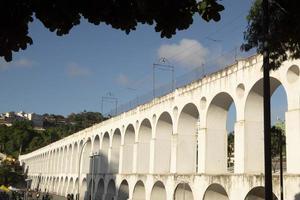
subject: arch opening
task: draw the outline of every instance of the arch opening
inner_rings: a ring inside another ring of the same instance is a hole
[[[248,157],[244,164],[244,171],[254,173],[260,173],[264,172],[264,139],[263,116],[263,80],[261,79],[254,84],[249,93],[246,100],[245,107],[244,140],[248,142],[243,151],[243,155],[240,155],[241,158]],[[281,86],[281,82],[274,77],[270,77],[270,84],[271,106],[271,114],[272,124],[275,125],[276,120],[280,115],[284,120],[284,113],[287,109],[287,97],[283,87]],[[252,150],[255,145],[255,151]],[[274,134],[275,133],[271,133],[273,138]],[[285,125],[283,125],[283,126],[285,130]],[[275,149],[272,147],[272,151]]]
[[[109,200],[114,199],[114,198],[116,194],[116,189],[114,180],[110,180],[108,184],[107,189],[105,200]]]
[[[75,195],[76,194],[78,193],[78,186],[79,182],[77,177],[75,180],[75,181],[73,190]],[[75,196],[74,195],[74,197],[75,197]]]
[[[150,200],[166,200],[166,191],[165,187],[163,183],[159,181],[157,181],[154,185],[152,189],[151,194]]]
[[[73,150],[73,154],[72,158],[73,156],[72,161],[72,165],[70,166],[71,168],[72,173],[76,173],[78,170],[78,146],[77,141],[74,145]]]
[[[66,177],[62,188],[61,194],[62,196],[66,196],[67,191],[69,182],[68,179],[68,177]]]
[[[208,143],[205,148],[206,148],[206,171],[210,173],[225,173],[229,171],[233,172],[233,166],[228,167],[229,160],[228,149],[228,129],[230,126],[228,122],[231,121],[231,124],[235,124],[236,119],[235,115],[235,107],[233,99],[228,93],[222,92],[214,97],[211,102],[208,108],[206,122],[207,133],[206,136],[206,140]],[[234,129],[234,125],[231,125],[231,128]],[[229,116],[229,111],[232,111],[233,110]],[[232,120],[229,120],[231,116]],[[209,159],[213,157],[215,159]]]
[[[100,153],[100,157],[101,161],[100,166],[101,166],[100,168],[100,172],[103,173],[107,173],[108,171],[108,153],[110,142],[110,137],[108,132],[105,132],[103,136],[101,148]]]
[[[190,103],[185,105],[182,110],[179,116],[178,122],[177,139],[177,154],[176,165],[177,169],[176,169],[178,173],[195,173],[197,170],[197,149],[197,128],[199,117],[199,113],[197,108],[194,104]]]
[[[141,124],[139,130],[138,137],[138,141],[137,160],[137,172],[140,173],[145,173],[149,172],[149,168],[150,162],[149,163],[150,157],[150,144],[152,132],[152,127],[150,122],[148,119],[144,119]]]
[[[57,187],[56,191],[58,195],[62,195],[64,187],[65,182],[64,181],[63,177],[61,177],[59,181],[59,183]]]
[[[250,190],[247,195],[246,194],[245,200],[265,200],[265,194],[264,189],[265,191],[264,187],[260,186],[258,187],[256,187]],[[278,200],[278,199],[274,193],[273,194],[273,200]]]
[[[87,189],[86,196],[88,200],[91,199],[92,195],[96,194],[95,193],[95,184],[94,180],[90,179],[89,182]]]
[[[118,198],[116,199],[121,200],[127,200],[129,197],[129,189],[128,182],[125,180],[123,180],[120,185],[118,193]]]
[[[170,172],[171,152],[171,139],[173,131],[173,124],[172,119],[169,113],[165,112],[163,113],[162,113],[158,119],[156,126],[155,137],[155,144],[154,165],[154,173],[166,173]]]
[[[71,170],[72,156],[72,145],[70,144],[67,149],[67,153],[65,170],[66,173],[70,173],[72,172]]]
[[[78,199],[83,200],[84,200],[88,198],[87,191],[87,182],[85,178],[82,180],[82,181],[80,189],[80,198]]]
[[[271,131],[271,143],[272,151],[271,149],[272,157],[272,167],[273,173],[279,173],[280,171],[280,151],[281,149],[283,173],[284,172],[285,172],[287,168],[287,164],[286,141],[286,125],[285,114],[287,111],[287,96],[284,89],[282,85],[279,85],[274,91],[272,94],[271,99],[271,126],[272,124]],[[280,135],[282,136],[280,141]],[[294,151],[290,152],[294,154]],[[280,143],[281,141],[281,146],[280,148]],[[293,122],[294,124],[294,120],[293,118]]]
[[[98,182],[96,190],[96,195],[95,193],[96,199],[102,200],[103,199],[104,191],[104,180],[102,179],[101,178]]]
[[[69,147],[65,146],[63,151],[63,155],[62,158],[63,156],[62,165],[61,172],[66,173],[67,171],[66,172],[67,169],[69,156],[68,158],[68,148]]]
[[[213,183],[215,184],[211,184],[206,190],[204,194],[203,200],[213,200],[211,199],[220,200],[229,200],[227,193],[223,187],[219,184]]]
[[[90,156],[91,154],[91,139],[89,138],[83,150],[82,157],[82,170],[81,168],[82,173],[86,174],[90,172],[91,162]]]
[[[73,189],[74,185],[73,178],[71,178],[69,182],[67,190],[67,194],[73,194],[74,193]]]
[[[93,151],[92,151],[94,155],[92,158],[92,171],[93,175],[95,173],[100,173],[100,158],[99,154],[100,150],[100,139],[99,135],[96,135],[93,142]]]
[[[111,160],[109,165],[111,173],[118,173],[119,171],[119,164],[120,154],[121,136],[121,131],[118,129],[116,129],[112,137],[112,147],[111,156]]]
[[[142,181],[138,181],[135,186],[133,191],[133,195],[132,199],[135,200],[144,200],[146,199],[145,192],[145,187]]]
[[[190,184],[185,183],[182,183],[178,184],[175,190],[174,197],[175,200],[194,200],[193,193],[189,185]]]
[[[133,154],[135,139],[135,130],[132,124],[129,124],[126,129],[125,132],[124,138],[123,155],[123,167],[122,172],[125,173],[132,173],[133,169]]]

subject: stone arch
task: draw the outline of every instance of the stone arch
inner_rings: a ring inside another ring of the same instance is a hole
[[[122,172],[125,173],[132,173],[133,169],[133,154],[135,139],[135,130],[133,125],[131,124],[129,124],[126,128],[124,136],[123,155]]]
[[[94,180],[90,179],[88,185],[86,195],[87,193],[87,196],[88,200],[91,199],[92,195],[93,193],[94,195],[95,189],[95,184]]]
[[[90,173],[91,169],[90,171],[91,161],[90,157],[91,153],[91,147],[92,145],[91,138],[88,138],[84,147],[82,154],[82,167],[81,172],[85,174]]]
[[[146,199],[145,188],[144,184],[140,179],[135,185],[133,192],[132,199],[135,200],[144,200]]]
[[[78,171],[78,146],[77,142],[75,142],[73,148],[72,163],[71,170],[74,174],[75,173]]]
[[[78,147],[78,155],[76,156],[78,156],[77,160],[78,158],[77,174],[80,169],[81,174],[83,171],[83,156],[84,158],[83,153],[83,149],[84,141],[82,140],[80,140]],[[80,154],[81,156],[81,161],[80,158]]]
[[[100,173],[100,154],[99,156],[100,148],[100,139],[99,135],[96,135],[93,141],[93,151],[92,151],[94,155],[92,158],[93,159],[92,162],[93,166],[92,167],[93,170],[92,173]]]
[[[244,139],[247,143],[240,152],[244,153],[240,156],[240,159],[247,158],[244,163],[244,167],[243,171],[253,173],[264,173],[264,139],[263,129],[264,131],[263,124],[263,78],[254,83],[249,92],[246,99],[244,110]],[[274,77],[270,77],[270,94],[271,96],[278,87],[282,85],[280,81]],[[252,149],[255,145],[255,151]]]
[[[100,154],[101,158],[100,157],[101,161],[100,168],[101,173],[107,173],[108,171],[108,153],[110,145],[110,137],[108,132],[105,132],[102,139],[101,146]]]
[[[194,200],[192,189],[190,187],[188,183],[179,183],[176,188],[174,194],[174,200]]]
[[[244,200],[265,200],[265,188],[261,186],[257,186],[259,187],[255,187],[250,190],[247,194]],[[278,199],[274,193],[273,194],[273,200],[278,200]]]
[[[104,191],[104,181],[103,179],[99,179],[96,190],[96,194],[95,195],[97,200],[101,200],[103,199]]]
[[[154,152],[155,150],[154,157],[154,173],[169,173],[170,171],[171,155],[171,139],[173,131],[173,123],[171,115],[167,112],[163,112],[158,119],[157,122],[155,130],[155,147]]]
[[[100,147],[100,139],[99,135],[96,135],[93,141],[93,153],[97,153],[95,154],[99,153]]]
[[[125,180],[123,180],[120,185],[118,193],[118,198],[116,199],[121,200],[127,200],[129,197],[129,189],[128,182]]]
[[[51,177],[49,179],[48,192],[52,193],[54,190],[53,191],[54,183],[54,179],[55,178]]]
[[[149,172],[150,158],[150,146],[152,131],[152,127],[151,123],[149,119],[144,119],[141,123],[140,128],[139,126],[138,140],[137,159],[137,173],[147,173]]]
[[[167,199],[166,194],[166,190],[164,184],[160,181],[158,181],[153,185],[151,193],[150,200],[165,200]]]
[[[121,133],[120,129],[117,128],[114,132],[113,136],[112,137],[112,146],[110,164],[110,169],[112,173],[118,173],[119,171],[119,165],[120,155],[121,137]]]
[[[59,194],[60,190],[59,192],[59,189],[61,186],[62,179],[61,181],[60,177],[56,177],[55,179],[54,192],[55,194]]]
[[[229,94],[225,92],[221,92],[214,96],[208,107],[206,119],[206,141],[207,143],[205,147],[206,156],[205,157],[206,172],[211,173],[227,173],[227,162],[228,158],[227,149],[227,139],[228,135],[227,130],[227,114],[231,105],[234,104],[234,100]],[[215,159],[208,159],[213,158]]]
[[[67,167],[69,160],[67,160],[71,157],[68,156],[68,148],[66,144],[64,147],[63,155],[62,166],[61,172],[65,173],[67,172],[66,169],[67,171]]]
[[[206,190],[203,197],[203,200],[210,200],[214,199],[219,200],[229,200],[229,199],[228,195],[225,189],[220,184],[214,183],[210,185]]]
[[[70,178],[70,179],[67,190],[67,194],[73,194],[74,193],[73,189],[74,185],[73,178]]]
[[[44,177],[41,177],[40,180],[40,187],[39,187],[41,190],[42,192],[44,189],[45,181]]]
[[[55,148],[53,151],[52,162],[52,166],[51,168],[52,170],[51,169],[52,173],[56,173],[56,163],[57,151]]]
[[[43,192],[48,191],[49,179],[48,175],[47,177],[45,177],[44,181],[44,185],[42,190]]]
[[[51,173],[52,168],[51,170],[52,164],[52,151],[51,149],[48,155],[48,161],[47,168],[49,173]]]
[[[61,191],[61,195],[64,196],[66,196],[67,191],[68,187],[68,182],[69,184],[68,177],[65,177],[63,186]]]
[[[105,200],[109,200],[114,199],[114,198],[116,194],[116,190],[115,181],[112,179],[111,179],[108,184],[107,189]]]
[[[59,151],[59,155],[57,169],[57,173],[61,173],[63,172],[62,168],[63,170],[64,162],[64,147],[61,146]]]
[[[74,187],[74,194],[78,194],[78,186],[79,182],[77,177],[75,180]],[[80,189],[80,188],[79,187],[79,189]],[[75,196],[74,197],[75,199]]]
[[[72,156],[72,144],[70,144],[69,143],[67,152],[66,165],[66,169],[65,167],[66,171],[64,172],[68,173],[71,173],[71,166],[72,160],[74,156]]]
[[[297,82],[299,79],[300,69],[299,71],[299,66],[294,64],[295,65],[292,65],[288,68],[286,76],[287,82],[291,84],[296,83],[297,83]]]
[[[87,183],[86,178],[84,178],[81,183],[80,192],[80,196],[79,200],[83,200],[87,199]]]
[[[179,173],[196,173],[197,153],[197,127],[199,119],[199,113],[198,109],[196,105],[192,103],[187,103],[182,109],[179,115],[178,121],[177,132],[177,139],[176,172]]]
[[[57,179],[58,181],[57,188],[56,189],[56,193],[59,195],[61,195],[63,190],[64,180],[63,177]]]

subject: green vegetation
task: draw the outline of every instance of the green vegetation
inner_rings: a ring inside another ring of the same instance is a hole
[[[280,151],[279,139],[279,135],[282,134],[282,150],[283,155],[286,155],[285,148],[286,143],[285,142],[285,132],[284,130],[285,126],[284,122],[278,121],[275,125],[271,127],[271,151],[272,159],[276,159],[279,157]],[[227,150],[228,157],[232,157],[234,154],[234,132],[230,132],[228,135],[227,140],[228,143]]]
[[[156,32],[160,32],[161,36],[169,38],[179,30],[184,30],[190,27],[194,20],[193,15],[201,16],[206,22],[211,20],[220,21],[220,12],[225,8],[216,0],[203,0],[199,1],[193,0],[181,0],[177,1],[171,0],[134,0],[136,1],[112,0],[99,1],[91,0],[67,1],[68,0],[50,1],[46,1],[32,0],[28,1],[20,0],[5,0],[1,1],[0,14],[0,57],[4,57],[6,61],[12,61],[12,51],[17,52],[20,50],[25,50],[27,46],[33,44],[33,40],[29,34],[29,24],[35,20],[39,20],[49,31],[54,32],[59,36],[68,34],[73,27],[80,24],[81,18],[85,18],[88,22],[95,25],[104,24],[111,26],[112,28],[121,30],[127,33],[136,29],[139,24],[145,24],[152,25]]]
[[[274,158],[278,157],[280,153],[280,148],[279,141],[280,133],[282,136],[282,152],[284,156],[286,154],[285,150],[286,142],[285,142],[286,140],[284,128],[279,124],[275,124],[271,129],[271,145],[272,149],[271,154],[273,159]]]
[[[25,178],[22,172],[22,167],[16,162],[11,162],[5,161],[0,164],[0,186],[3,185],[8,186],[21,187],[25,185]]]
[[[271,68],[274,69],[280,67],[281,63],[288,59],[296,59],[300,58],[300,37],[299,33],[300,27],[300,17],[299,6],[300,4],[298,0],[291,0],[287,1],[279,0],[273,0],[269,2],[269,16],[270,20],[268,41],[269,51],[270,49]],[[263,24],[263,20],[262,0],[255,0],[247,18],[248,22],[247,29],[244,34],[245,43],[242,45],[242,49],[247,51],[253,48],[256,48],[258,53],[263,53],[264,39]]]
[[[66,118],[62,116],[58,115],[54,115],[44,114],[44,124],[45,130],[37,130],[33,129],[32,124],[28,121],[18,121],[14,122],[12,126],[8,127],[4,125],[0,125],[0,152],[10,155],[16,158],[21,151],[22,154],[30,152],[47,145],[60,139],[70,135],[83,129],[89,127],[106,119],[100,113],[96,112],[81,112],[83,113],[76,114],[72,113]]]

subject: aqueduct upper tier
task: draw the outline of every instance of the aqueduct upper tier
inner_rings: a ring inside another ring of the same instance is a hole
[[[262,199],[264,166],[263,129],[262,56],[254,56],[249,58],[240,60],[224,69],[177,89],[173,92],[100,123],[28,154],[19,156],[20,161],[24,164],[28,174],[33,180],[31,187],[38,188],[62,195],[78,192],[78,182],[81,199],[90,196],[94,199],[128,199],[212,199],[228,199],[233,200],[248,199]],[[285,199],[300,199],[300,154],[298,150],[300,145],[300,60],[285,61],[278,70],[271,72],[271,90],[272,94],[281,84],[286,94],[287,108],[285,115],[286,149],[286,171],[284,177],[284,191]],[[226,122],[228,117],[227,113],[231,104],[235,104],[236,112],[236,117],[234,125],[234,168],[229,171],[228,166],[228,155]],[[279,198],[279,188],[278,177],[274,175],[274,194]],[[81,151],[82,149],[82,158],[79,166]]]

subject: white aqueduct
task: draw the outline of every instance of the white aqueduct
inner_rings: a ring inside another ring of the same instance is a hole
[[[37,187],[62,196],[71,193],[76,194],[80,182],[80,199],[95,199],[172,200],[256,200],[263,199],[264,172],[263,125],[262,69],[262,56],[255,56],[239,61],[235,64],[178,89],[171,93],[98,124],[30,153],[19,157],[32,181],[31,188]],[[284,177],[284,196],[286,200],[300,200],[300,67],[300,60],[286,61],[280,69],[271,72],[271,86],[272,94],[278,86],[282,85],[286,93],[287,101],[287,110],[285,114],[287,167]],[[227,112],[232,102],[236,106],[236,120],[234,125],[235,137],[235,158],[234,172],[227,172],[227,133],[226,128]],[[273,178],[274,195],[280,197],[279,176],[275,174]],[[83,150],[79,177],[79,153]],[[91,157],[96,152],[97,156]]]

